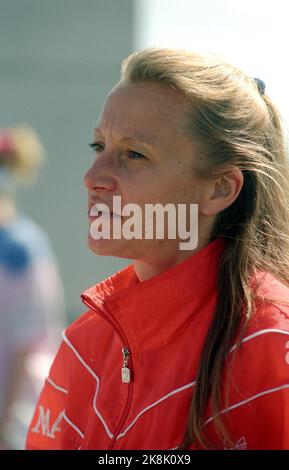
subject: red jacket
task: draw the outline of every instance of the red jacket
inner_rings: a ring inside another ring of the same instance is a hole
[[[144,282],[139,282],[131,265],[89,289],[81,297],[89,309],[64,332],[63,340],[42,391],[27,437],[27,449],[174,449],[180,445],[185,428],[195,382],[194,382],[202,348],[216,305],[217,297],[216,284],[219,258],[224,248],[224,240],[219,237],[196,254],[166,271]],[[237,352],[232,368],[232,378],[227,409],[221,410],[236,448],[247,449],[289,449],[289,309],[276,302],[261,302],[257,302],[257,312]],[[289,300],[289,289],[267,274],[262,275],[261,295],[268,292],[275,297]],[[209,405],[206,420],[206,427],[217,448],[223,449],[229,447],[216,436]],[[228,356],[233,358],[234,346]]]

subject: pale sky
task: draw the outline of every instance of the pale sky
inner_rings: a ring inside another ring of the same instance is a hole
[[[278,106],[289,128],[289,0],[284,0],[136,0],[136,12],[134,38],[136,50],[146,47],[159,46],[184,48],[198,52],[206,51],[220,54],[252,76],[261,78],[266,84],[266,91],[272,98]]]

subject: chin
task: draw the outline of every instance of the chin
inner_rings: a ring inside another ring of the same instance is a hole
[[[90,250],[97,255],[102,256],[111,256],[123,258],[128,259],[133,259],[132,246],[132,242],[127,240],[119,239],[121,240],[105,239],[101,239],[97,240],[93,238],[89,234],[87,238],[87,243]]]

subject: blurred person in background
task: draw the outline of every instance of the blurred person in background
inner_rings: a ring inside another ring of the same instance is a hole
[[[39,168],[44,160],[44,149],[35,131],[28,126],[0,129],[0,448],[5,449],[23,449],[26,432],[42,382],[48,371],[50,363],[61,337],[61,331],[65,325],[63,288],[52,247],[46,233],[27,215],[18,213],[15,199],[17,185],[31,185],[37,176]]]

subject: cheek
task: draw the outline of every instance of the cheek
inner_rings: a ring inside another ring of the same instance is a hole
[[[197,204],[201,200],[204,186],[203,182],[198,179],[193,173],[191,165],[183,165],[178,175],[176,172],[175,181],[175,190],[179,197],[185,202],[189,202]]]
[[[131,203],[135,203],[141,206],[147,203],[156,202],[161,198],[162,190],[164,186],[164,182],[160,178],[156,178],[156,175],[152,175],[147,173],[140,178],[136,178],[133,182],[130,181],[123,185],[122,200],[124,204]]]
[[[173,181],[167,182],[169,194],[172,198],[173,201],[187,203],[197,203],[198,197],[198,188],[192,177],[188,177],[187,175],[182,174],[177,177],[175,177]]]
[[[135,176],[135,178],[123,181],[121,195],[122,193],[122,201],[123,205],[129,203],[135,203],[142,206],[146,203],[153,203],[182,202],[184,203],[195,202],[196,194],[196,185],[193,176],[190,175],[191,171],[187,171],[182,162],[178,164],[170,166],[155,167],[149,171],[145,171]]]

